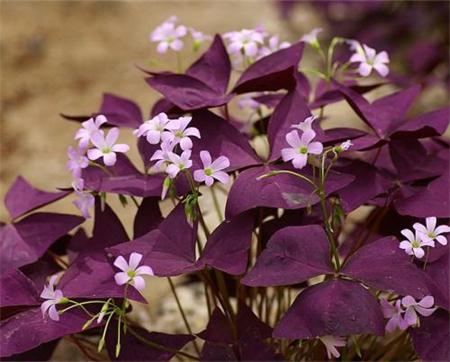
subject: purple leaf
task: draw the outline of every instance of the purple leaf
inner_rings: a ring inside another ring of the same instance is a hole
[[[403,250],[399,248],[399,241],[394,237],[385,237],[369,244],[358,250],[349,260],[342,270],[342,273],[366,284],[371,287],[381,290],[393,292],[402,295],[411,295],[415,298],[421,298],[430,294],[427,285],[427,278],[426,274],[411,262],[410,258]]]
[[[270,239],[267,246],[260,255],[255,265],[246,275],[242,280],[243,285],[256,286],[271,286],[290,285],[299,283],[313,277],[325,274],[332,274],[333,270],[330,265],[330,252],[328,239],[322,227],[318,225],[310,225],[306,226],[294,226],[284,228],[276,232]]]
[[[193,113],[193,120],[191,125],[201,130],[201,139],[193,138],[193,153],[192,158],[197,166],[202,167],[199,155],[200,151],[204,150],[208,150],[214,159],[220,156],[225,156],[229,158],[230,162],[229,170],[233,170],[260,163],[259,159],[249,144],[248,140],[236,129],[228,122],[210,111],[199,111]]]
[[[73,215],[50,213],[34,213],[13,224],[8,224],[0,227],[1,250],[0,257],[0,267],[2,271],[23,266],[34,262],[39,259],[56,240],[83,222],[83,218]]]
[[[384,326],[383,315],[377,300],[366,290],[357,283],[343,280],[332,280],[309,287],[298,296],[289,310],[285,313],[273,332],[274,338],[303,339],[326,335],[341,336],[369,333],[382,336],[384,333]]]
[[[29,279],[19,270],[15,269],[12,269],[2,274],[0,280],[0,308],[11,306],[23,306],[36,305],[40,304],[35,284]]]
[[[254,212],[246,212],[237,216],[230,221],[224,221],[214,230],[207,242],[199,262],[203,263],[232,275],[240,275],[244,273],[246,269],[248,261],[248,251],[251,245],[252,233],[254,222]]]
[[[409,332],[411,336],[415,350],[423,361],[448,361],[450,357],[449,341],[450,335],[450,325],[449,323],[450,317],[448,312],[443,310],[438,310],[428,317],[420,317],[420,328],[410,328]]]
[[[0,357],[5,357],[24,352],[36,347],[42,344],[59,338],[68,335],[81,332],[82,328],[88,317],[85,313],[80,310],[72,310],[65,313],[61,316],[59,321],[54,321],[49,318],[44,318],[40,308],[33,308],[14,315],[0,322],[0,329],[2,337],[0,340]]]
[[[277,208],[293,209],[304,208],[316,204],[319,200],[312,185],[294,176],[282,174],[262,179],[257,178],[273,170],[291,169],[291,167],[285,164],[279,165],[267,165],[250,168],[240,173],[230,189],[226,206],[226,218],[230,219],[239,214],[245,211],[259,206]],[[328,175],[325,187],[327,195],[341,189],[353,181],[353,176],[338,173],[331,171]],[[311,172],[309,168],[305,168],[301,173],[311,178]]]
[[[32,349],[22,353],[12,355],[5,358],[1,358],[2,361],[22,361],[26,362],[33,361],[49,361],[52,357],[53,353],[59,342],[59,338],[50,342],[44,343]]]
[[[134,220],[134,229],[133,238],[135,239],[147,233],[156,228],[161,222],[163,220],[159,206],[159,198],[153,197],[148,197],[143,199],[139,207]]]
[[[275,91],[281,89],[293,89],[296,85],[295,74],[303,52],[304,45],[301,41],[287,48],[282,49],[262,58],[251,65],[246,69],[237,82],[232,92],[238,94],[256,91]]]
[[[228,319],[220,309],[216,307],[214,310],[206,327],[206,329],[199,333],[198,332],[198,337],[208,342],[219,343],[233,344],[234,342],[233,335],[230,323]]]
[[[36,209],[58,200],[66,196],[71,193],[71,191],[49,192],[43,191],[35,188],[22,177],[20,176],[16,178],[14,183],[8,191],[5,197],[5,204],[12,218],[14,219]]]
[[[209,49],[195,62],[187,69],[186,74],[199,80],[211,87],[217,94],[224,94],[226,93],[231,71],[231,66],[228,54],[226,50],[220,35],[215,35],[214,39]]]
[[[450,265],[449,253],[449,249],[448,244],[446,247],[438,246],[435,248],[446,250],[446,253],[437,260],[430,263],[430,258],[428,258],[429,263],[427,265],[425,270],[426,274],[430,276],[429,281],[429,286],[431,293],[435,298],[435,304],[448,310],[450,310],[450,292],[449,287],[450,283],[449,276]]]
[[[292,125],[297,124],[312,115],[303,96],[299,81],[297,82],[295,88],[288,92],[275,109],[269,121],[267,132],[271,151],[269,158],[272,162],[280,157],[282,149],[288,146],[285,137],[288,132],[292,131]]]
[[[104,93],[102,102],[99,113],[105,115],[108,120],[108,123],[115,126],[122,127],[136,128],[139,127],[143,120],[142,112],[137,104],[130,100],[126,98],[120,97],[110,93]]]
[[[201,357],[200,361],[209,361],[207,362],[214,361],[220,362],[227,361],[236,361],[237,359],[236,355],[235,355],[233,350],[230,346],[226,344],[220,343],[205,342],[202,350]]]
[[[444,174],[427,185],[427,187],[407,198],[399,199],[394,201],[394,205],[397,211],[402,215],[408,215],[423,218],[433,215],[439,218],[450,218],[450,203],[449,198],[450,198],[448,190],[449,181],[448,169]]]

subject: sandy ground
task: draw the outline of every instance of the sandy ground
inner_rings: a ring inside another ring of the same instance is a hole
[[[283,39],[294,40],[293,35],[284,33],[282,24],[271,1],[131,1],[127,2],[91,1],[1,1],[0,23],[1,27],[1,74],[0,196],[1,200],[17,175],[24,175],[34,186],[49,190],[70,184],[70,177],[65,169],[67,145],[71,144],[77,124],[65,121],[58,114],[84,114],[98,110],[102,93],[106,91],[134,99],[146,115],[158,95],[147,86],[135,64],[150,66],[156,57],[153,45],[148,43],[148,35],[154,27],[175,13],[183,23],[210,34],[263,24],[268,31],[281,34]],[[147,293],[153,307],[149,316],[145,315],[149,328],[166,332],[185,331],[168,290],[167,280],[151,279],[151,292]],[[320,19],[305,5],[297,9],[298,30],[305,32],[320,24]],[[191,318],[198,331],[202,328],[203,312],[196,308],[198,295],[191,291],[182,290],[182,300],[192,311]],[[72,349],[63,345],[54,356],[55,360],[78,360],[82,358]],[[55,211],[78,212],[66,199],[50,208]],[[135,211],[130,208],[120,214],[129,231]],[[345,125],[355,117],[346,108],[341,106],[338,110]],[[167,69],[174,68],[174,58],[170,55],[159,58]],[[121,140],[134,145],[132,133],[122,132]],[[1,221],[8,220],[3,204],[0,204]],[[138,152],[133,148],[130,156],[139,164]],[[210,201],[206,199],[204,209],[212,209]],[[186,51],[186,64],[194,57]],[[214,225],[218,221],[209,216],[209,222]],[[438,97],[442,97],[442,92],[437,90]],[[121,208],[115,201],[113,207]]]

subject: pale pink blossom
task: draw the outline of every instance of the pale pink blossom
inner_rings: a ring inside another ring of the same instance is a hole
[[[171,162],[169,156],[173,151],[175,144],[174,142],[162,142],[159,150],[156,150],[150,159],[152,161],[157,161],[154,166],[159,170],[161,171],[163,168],[163,166]]]
[[[317,46],[319,44],[318,41],[318,34],[324,30],[321,28],[314,28],[308,33],[303,35],[300,40],[301,41],[308,43],[313,46]]]
[[[39,296],[43,299],[47,299],[41,305],[41,310],[44,317],[47,312],[51,320],[58,321],[60,320],[59,314],[56,308],[56,305],[62,303],[67,299],[64,296],[62,291],[58,289],[55,290],[56,281],[58,277],[57,275],[53,275],[50,279],[47,285],[44,285],[44,288]]]
[[[168,49],[171,49],[175,51],[180,51],[183,47],[183,41],[181,40],[187,33],[187,28],[182,25],[176,25],[177,19],[176,17],[171,17],[160,25],[151,33],[150,38],[150,42],[158,42],[157,48],[157,52],[161,54],[167,52]]]
[[[129,146],[125,144],[115,144],[119,136],[119,128],[112,128],[105,137],[104,134],[98,133],[92,134],[91,141],[96,148],[88,149],[88,158],[91,160],[96,160],[102,157],[103,161],[106,166],[113,166],[116,162],[116,153],[124,153],[129,151]]]
[[[423,247],[426,246],[434,247],[435,245],[433,240],[427,239],[422,239],[421,234],[416,229],[415,233],[408,229],[401,230],[401,234],[407,239],[400,242],[399,247],[404,250],[409,255],[413,255],[420,260],[425,254]]]
[[[71,185],[74,190],[79,192],[83,191],[84,187],[84,179],[80,178],[74,178],[71,184]]]
[[[339,146],[335,147],[335,151],[338,152],[346,151],[354,144],[349,140],[342,142]]]
[[[235,55],[244,55],[251,58],[255,57],[258,53],[258,48],[263,45],[264,41],[264,34],[260,31],[253,29],[243,29],[240,31],[234,31],[226,33],[222,37],[228,41],[228,45],[227,49],[230,54]]]
[[[77,198],[73,203],[81,212],[83,216],[85,219],[89,219],[91,217],[89,211],[94,205],[95,203],[95,197],[91,194],[86,192],[76,191],[75,192]]]
[[[432,241],[436,241],[443,245],[447,245],[447,238],[442,234],[450,232],[450,227],[446,225],[441,225],[436,227],[437,221],[437,217],[426,217],[426,226],[416,222],[413,226],[414,229],[420,233],[422,240],[427,240],[428,242]]]
[[[193,28],[190,28],[189,31],[192,37],[193,41],[193,47],[194,51],[197,51],[199,49],[203,42],[208,41],[212,39],[212,36],[205,34],[204,33]]]
[[[201,138],[198,128],[188,126],[192,119],[192,117],[186,116],[176,119],[170,120],[166,126],[167,131],[163,132],[161,137],[164,142],[169,142],[179,144],[182,150],[188,150],[194,146],[190,137],[194,137]]]
[[[404,311],[401,305],[401,301],[396,299],[395,305],[390,304],[387,300],[381,298],[380,302],[384,317],[387,319],[389,319],[385,327],[386,332],[391,333],[397,329],[404,330],[408,328],[408,324],[403,317]]]
[[[170,163],[167,167],[165,171],[172,179],[176,177],[180,171],[182,171],[186,169],[189,169],[192,165],[192,160],[190,159],[191,155],[191,151],[189,150],[185,150],[187,151],[183,151],[181,155],[178,155],[174,153],[170,153],[169,156]]]
[[[254,110],[256,110],[260,108],[261,107],[261,103],[257,102],[259,101],[254,100],[251,94],[243,94],[238,101],[238,107],[241,109],[248,108]]]
[[[337,337],[329,335],[325,335],[327,336],[323,336],[319,337],[319,338],[326,348],[327,354],[328,359],[335,358],[339,358],[340,354],[336,347],[343,347],[347,344],[345,338],[341,337]]]
[[[298,131],[295,130],[290,132],[286,136],[286,141],[292,147],[282,149],[281,153],[283,161],[292,161],[293,166],[296,168],[301,169],[306,166],[309,154],[314,154],[318,155],[322,153],[323,149],[323,145],[319,142],[311,142],[315,136],[315,132],[311,130],[304,132],[300,138]]]
[[[114,276],[115,282],[119,285],[129,284],[133,286],[140,291],[145,288],[145,281],[142,275],[149,275],[151,276],[155,274],[150,266],[139,266],[140,263],[144,255],[132,251],[129,258],[128,263],[123,256],[119,256],[115,259],[114,264],[122,272],[117,272]]]
[[[433,308],[434,302],[434,298],[430,295],[423,297],[418,303],[412,296],[406,296],[401,300],[402,306],[406,308],[405,315],[404,319],[409,326],[417,325],[418,321],[417,313],[423,316],[427,317],[431,315],[437,308]]]
[[[262,47],[259,51],[257,58],[261,58],[273,53],[279,50],[289,47],[291,45],[288,41],[279,42],[279,37],[278,35],[274,35],[269,38],[267,45]]]
[[[361,46],[357,47],[356,52],[351,57],[349,61],[352,63],[360,63],[358,70],[361,76],[369,76],[373,69],[382,77],[386,77],[389,73],[389,69],[387,65],[389,62],[389,57],[386,51],[382,51],[377,54],[375,49],[371,48],[364,44]]]
[[[156,144],[160,143],[162,133],[166,130],[166,126],[170,120],[165,113],[162,112],[157,115],[151,119],[145,122],[136,129],[133,133],[138,137],[145,136],[147,140],[150,144]]]
[[[67,169],[71,172],[73,177],[79,178],[81,176],[82,170],[88,166],[89,162],[88,158],[86,156],[86,149],[81,147],[76,147],[69,146],[67,153],[69,159],[66,165]]]
[[[99,132],[104,132],[100,128],[101,125],[107,122],[107,118],[103,115],[99,115],[94,118],[91,118],[81,124],[83,126],[76,133],[74,139],[79,139],[79,145],[81,148],[85,148],[89,145],[92,135]]]
[[[211,154],[207,151],[204,150],[200,152],[200,157],[202,161],[203,165],[203,169],[201,169],[194,171],[194,177],[195,181],[200,182],[205,182],[206,185],[210,187],[214,182],[215,179],[224,184],[228,183],[229,176],[226,172],[222,171],[230,166],[230,162],[228,158],[224,156],[219,156],[216,160],[212,161]]]
[[[317,118],[317,117],[313,115],[306,118],[301,122],[295,125],[290,126],[304,132],[313,130],[312,129],[312,124]]]

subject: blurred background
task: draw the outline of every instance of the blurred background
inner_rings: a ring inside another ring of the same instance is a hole
[[[448,103],[449,67],[448,61],[449,47],[449,2],[389,1],[248,1],[13,1],[2,0],[0,17],[1,135],[0,196],[2,200],[7,189],[18,175],[22,175],[36,187],[48,190],[69,186],[71,178],[65,167],[67,146],[72,143],[77,124],[63,120],[59,113],[76,115],[94,112],[99,108],[103,92],[109,92],[135,100],[147,115],[158,95],[148,87],[136,65],[169,69],[175,69],[175,60],[172,54],[157,57],[154,44],[149,43],[148,36],[153,29],[171,15],[177,15],[181,23],[209,34],[262,26],[271,34],[279,33],[282,40],[295,41],[315,27],[323,27],[322,42],[333,36],[342,36],[359,40],[378,50],[388,50],[391,60],[392,79],[399,87],[415,80],[424,84],[425,89],[414,108],[428,110]],[[155,285],[149,298],[155,310],[153,317],[145,317],[152,329],[164,331],[183,331],[181,320],[171,299],[164,299],[168,288],[165,281],[154,281]],[[191,320],[202,322],[201,311],[194,309],[197,291],[186,291],[182,298],[192,309]],[[347,122],[355,117],[345,105],[339,105],[335,111]],[[55,205],[52,210],[76,213],[76,208],[67,201]],[[66,349],[55,354],[54,359],[84,359],[75,353],[68,355]],[[195,58],[190,49],[186,49],[182,55],[186,66]],[[121,140],[134,145],[134,136],[122,131]],[[123,216],[124,222],[130,225],[135,210]],[[1,220],[6,221],[8,217],[1,202]],[[135,149],[131,151],[132,160],[139,160]],[[306,51],[306,63],[313,53]],[[165,317],[155,318],[157,313]]]

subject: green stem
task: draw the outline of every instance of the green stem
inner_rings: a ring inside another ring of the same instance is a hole
[[[220,206],[215,190],[213,185],[210,189],[214,205],[216,212],[219,218],[219,221],[222,221],[224,217],[223,217]]]

